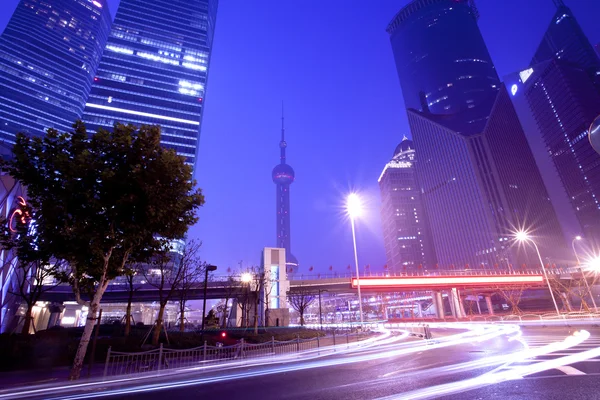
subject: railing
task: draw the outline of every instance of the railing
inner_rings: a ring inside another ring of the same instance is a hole
[[[159,348],[148,351],[131,353],[114,351],[109,347],[105,363],[104,377],[127,375],[147,372],[203,366],[237,360],[296,353],[323,347],[330,347],[334,350],[341,345],[348,347],[351,342],[357,342],[366,337],[365,332],[351,333],[349,329],[343,334],[338,330],[332,330],[332,335],[310,339],[301,339],[298,335],[296,339],[288,341],[278,341],[273,338],[269,342],[257,344],[245,343],[242,338],[238,344],[227,346],[210,346],[205,342],[203,346],[189,349],[174,349],[164,348],[161,343]]]
[[[439,276],[485,276],[508,275],[543,275],[543,269],[524,269],[516,267],[512,269],[500,268],[474,269],[425,269],[414,271],[409,271],[400,273],[384,272],[364,272],[360,274],[360,278],[381,277],[416,277]],[[298,281],[307,280],[355,278],[357,274],[351,273],[334,273],[308,274],[295,274],[290,276],[290,281]],[[549,275],[558,275],[568,273],[580,273],[580,267],[575,267],[553,268],[547,267],[545,272]]]

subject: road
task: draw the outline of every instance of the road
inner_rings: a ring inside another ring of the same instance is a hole
[[[171,375],[124,382],[110,382],[92,386],[85,386],[69,392],[59,390],[31,393],[31,397],[61,399],[106,398],[117,399],[193,399],[198,398],[260,400],[277,399],[295,400],[372,399],[419,399],[423,398],[448,399],[585,399],[596,398],[600,384],[596,376],[600,373],[600,352],[591,359],[577,360],[568,366],[560,365],[565,357],[575,357],[589,351],[598,351],[600,344],[600,329],[587,325],[586,332],[572,336],[579,329],[561,326],[555,327],[523,327],[521,331],[487,325],[487,329],[465,332],[454,329],[434,329],[435,340],[427,342],[421,339],[405,338],[400,341],[391,337],[361,348],[321,357],[314,354],[309,357],[233,368],[221,368],[216,371],[186,371]]]

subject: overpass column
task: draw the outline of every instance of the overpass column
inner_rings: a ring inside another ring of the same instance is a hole
[[[563,304],[567,311],[567,312],[571,312],[573,311],[570,299],[568,293],[564,292],[562,292],[560,293]]]
[[[462,318],[461,311],[460,299],[457,288],[452,288],[449,293],[450,302],[452,310],[453,316],[457,318]]]
[[[486,295],[484,296],[485,298],[486,304],[488,311],[489,315],[494,315],[493,304],[492,305],[491,295]]]
[[[442,293],[439,291],[432,291],[432,298],[433,304],[436,310],[436,314],[437,318],[444,319],[445,315],[443,301]]]
[[[466,299],[466,296],[464,296],[457,290],[458,291],[458,295],[457,297],[459,304],[460,313],[462,314],[462,317],[467,317],[467,314],[464,307]]]

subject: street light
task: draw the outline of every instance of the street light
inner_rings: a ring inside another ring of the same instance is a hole
[[[362,203],[360,197],[356,193],[352,193],[348,195],[346,205],[346,211],[351,220],[351,224],[353,241],[354,255],[356,271],[356,275],[358,295],[359,304],[360,322],[362,328],[363,322],[363,317],[362,302],[360,282],[359,273],[359,267],[357,255],[357,250],[355,228],[355,218],[360,216],[362,213]]]
[[[252,278],[252,274],[251,274],[247,272],[241,275],[241,281],[246,284],[251,282]]]
[[[203,300],[203,311],[201,325],[201,329],[202,333],[204,331],[205,323],[205,311],[206,305],[207,289],[208,273],[217,270],[217,267],[213,265],[207,265],[205,269],[204,291]]]
[[[516,239],[520,242],[529,242],[533,244],[536,250],[542,269],[544,276],[554,304],[557,315],[560,317],[560,312],[555,299],[546,271],[544,264],[537,245],[529,235],[526,231],[520,231],[515,234]]]

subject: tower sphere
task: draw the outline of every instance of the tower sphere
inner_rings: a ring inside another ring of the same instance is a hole
[[[273,182],[277,184],[290,184],[294,181],[295,173],[292,167],[286,164],[279,164],[273,168],[272,174]]]

